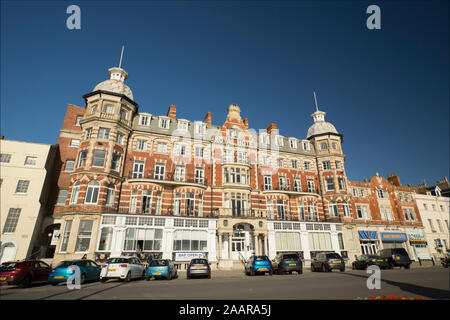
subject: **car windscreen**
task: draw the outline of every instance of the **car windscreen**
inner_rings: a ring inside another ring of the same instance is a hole
[[[255,256],[254,259],[256,261],[264,261],[268,260],[268,257],[266,256]]]
[[[392,249],[392,253],[395,255],[407,255],[407,253],[405,249],[403,248],[394,248],[396,249]]]
[[[57,269],[58,268],[68,267],[72,265],[77,265],[77,262],[75,261],[63,261],[57,265]]]
[[[338,255],[340,254],[334,253],[328,253],[330,254],[326,254],[327,259],[328,258],[335,259],[340,259],[342,258]]]
[[[191,264],[208,264],[207,260],[205,259],[193,259],[191,262]]]
[[[169,260],[152,260],[150,264],[150,266],[167,266],[169,264],[168,261]]]
[[[297,260],[299,258],[298,254],[284,254],[283,256],[282,254],[282,259],[295,260]]]
[[[113,264],[120,263],[128,263],[129,261],[129,259],[127,258],[112,258],[110,259],[109,259],[107,263]]]

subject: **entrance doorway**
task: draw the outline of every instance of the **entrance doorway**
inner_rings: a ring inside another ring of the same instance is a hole
[[[14,261],[16,256],[17,248],[14,243],[7,243],[2,246],[1,254],[0,263],[11,261]]]
[[[378,250],[378,246],[377,241],[361,241],[361,250],[363,255],[372,255],[376,254]]]
[[[253,226],[246,224],[238,224],[233,226],[232,243],[231,241],[232,260],[244,260],[242,259],[248,260],[254,252],[255,242],[254,244],[255,238],[254,240]]]

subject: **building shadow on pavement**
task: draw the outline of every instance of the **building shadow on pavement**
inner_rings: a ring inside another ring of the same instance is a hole
[[[413,284],[394,281],[381,278],[381,281],[390,285],[395,286],[402,290],[402,291],[406,291],[411,293],[416,294],[422,297],[426,297],[432,299],[450,299],[450,292],[447,290],[425,287]],[[369,276],[360,275],[347,273],[342,273],[348,276],[358,277],[367,279]]]

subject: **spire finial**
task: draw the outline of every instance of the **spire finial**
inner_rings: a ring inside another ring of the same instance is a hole
[[[122,45],[122,49],[120,58],[119,67],[120,69],[121,67],[122,60],[124,49],[124,45]]]
[[[318,109],[318,106],[316,94],[314,90],[314,97],[315,101],[316,111],[320,111]]]

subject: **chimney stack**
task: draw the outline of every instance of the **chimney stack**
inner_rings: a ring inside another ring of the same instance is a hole
[[[244,121],[245,128],[248,129],[248,118],[244,118],[243,123]]]
[[[167,116],[175,120],[176,118],[176,114],[177,106],[173,104],[172,103],[169,107],[167,114]]]
[[[276,130],[275,131],[274,133],[278,133],[276,131],[278,130],[277,125],[273,123],[271,123],[266,129],[266,130],[268,134],[272,134],[272,131]]]
[[[390,183],[395,186],[401,186],[401,184],[399,176],[395,173],[394,174],[388,175],[388,179],[389,183]]]
[[[209,125],[212,125],[212,115],[210,111],[208,111],[204,119],[204,122]]]

